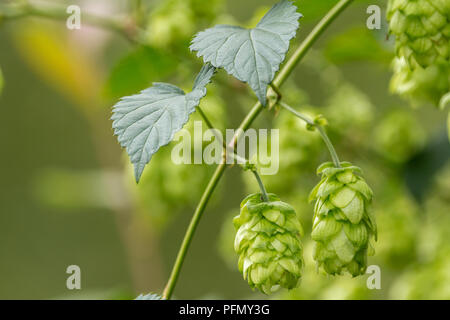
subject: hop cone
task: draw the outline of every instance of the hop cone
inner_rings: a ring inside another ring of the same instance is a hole
[[[242,201],[240,215],[235,217],[233,221],[237,232],[235,240],[235,251],[240,255],[238,264],[239,270],[252,288],[256,288],[268,295],[281,287],[291,289],[297,286],[300,278],[303,264],[302,247],[299,236],[302,232],[302,227],[293,208],[289,204],[282,202],[275,194],[269,194],[269,202],[264,202],[259,193],[249,196]]]
[[[450,64],[438,64],[432,65],[426,68],[419,67],[412,69],[408,66],[404,58],[395,58],[392,65],[394,72],[390,85],[390,90],[393,92],[403,96],[415,99],[429,101],[438,106],[442,98],[450,89],[450,82],[449,78],[450,70]]]
[[[368,249],[373,255],[373,249],[369,242],[372,236],[376,236],[377,232],[375,219],[372,215],[369,207],[372,199],[372,191],[366,183],[357,173],[360,169],[346,162],[341,162],[341,168],[337,168],[331,163],[324,163],[318,169],[318,174],[322,174],[322,179],[309,196],[311,200],[316,200],[314,211],[313,225],[311,237],[315,242],[314,258],[319,266],[323,268],[326,272],[333,275],[347,271],[354,277],[365,273]]]
[[[442,96],[450,90],[449,78],[450,66],[449,58],[450,52],[449,40],[450,36],[450,1],[446,0],[389,0],[387,15],[389,22],[390,32],[396,36],[396,51],[397,57],[394,62],[394,70],[395,74],[391,86],[392,90],[398,93],[423,98],[427,98],[437,103]]]

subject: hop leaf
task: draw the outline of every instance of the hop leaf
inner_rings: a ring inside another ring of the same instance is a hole
[[[217,68],[223,68],[230,74],[242,81],[249,83],[262,105],[266,106],[266,96],[267,88],[273,79],[289,48],[289,41],[294,37],[299,26],[298,20],[302,15],[296,12],[297,8],[289,1],[281,1],[274,6],[253,29],[247,29],[237,26],[219,25],[201,32],[195,36],[190,47],[191,51],[198,51],[197,56],[202,56],[205,62],[209,62]]]
[[[316,200],[311,238],[315,241],[314,258],[319,266],[323,268],[329,274],[341,274],[344,270],[355,276],[364,274],[367,266],[367,251],[371,248],[370,239],[374,236],[376,240],[377,230],[376,223],[370,209],[372,198],[372,191],[366,183],[356,172],[360,172],[359,168],[353,166],[349,163],[343,162],[341,168],[337,168],[331,162],[320,165],[317,172],[322,175],[322,179],[312,192],[309,199]]]
[[[291,289],[297,286],[300,279],[303,263],[301,242],[299,237],[302,232],[302,227],[293,208],[289,204],[282,202],[275,194],[269,194],[269,202],[264,202],[260,193],[249,196],[242,201],[240,215],[235,217],[233,221],[237,231],[235,239],[235,251],[240,255],[238,264],[239,270],[252,288],[256,288],[265,294],[269,294],[276,291],[281,287]]]
[[[450,1],[436,0],[389,0],[387,16],[389,22],[390,32],[396,36],[396,52],[397,56],[394,62],[394,75],[391,85],[392,90],[400,94],[430,100],[437,105],[441,97],[450,91],[450,81],[448,75],[450,71],[450,47],[449,43],[450,33]]]
[[[202,68],[196,79],[192,91],[186,94],[183,90],[173,85],[164,83],[154,83],[152,87],[144,90],[139,94],[122,98],[113,108],[113,128],[119,142],[126,150],[135,169],[135,177],[138,182],[146,165],[159,148],[169,143],[173,138],[175,133],[179,131],[188,120],[190,115],[194,110],[206,93],[206,87],[214,73],[215,68],[208,64]]]
[[[145,295],[144,294],[140,294],[135,300],[165,300],[161,295],[154,293],[150,293]]]

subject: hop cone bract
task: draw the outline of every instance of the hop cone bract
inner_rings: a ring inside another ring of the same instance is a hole
[[[256,288],[268,295],[281,287],[291,289],[297,286],[300,278],[303,264],[301,239],[302,227],[294,209],[289,204],[282,202],[275,194],[269,194],[269,202],[263,202],[261,194],[257,193],[247,197],[242,201],[240,215],[236,216],[233,221],[237,232],[235,240],[235,251],[240,255],[238,264],[239,270],[252,288]]]
[[[318,185],[314,188],[310,196],[310,200],[316,200],[314,211],[313,225],[311,237],[315,242],[314,257],[319,267],[323,268],[327,273],[334,275],[347,271],[354,277],[365,273],[368,249],[373,255],[373,249],[370,243],[370,239],[377,234],[376,223],[370,209],[372,197],[372,191],[363,179],[355,173],[360,173],[360,169],[347,162],[341,162],[341,168],[337,168],[330,162],[321,165],[318,169],[318,174],[322,174],[322,178]]]
[[[391,83],[391,89],[397,93],[430,100],[437,104],[442,96],[450,90],[450,62],[449,58],[450,52],[449,40],[450,36],[450,1],[446,0],[389,0],[387,14],[390,31],[396,37],[396,58],[394,62],[394,70],[395,74]]]

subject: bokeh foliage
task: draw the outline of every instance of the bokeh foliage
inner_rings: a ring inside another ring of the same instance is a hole
[[[274,2],[225,0],[202,1],[161,0],[142,1],[144,11],[136,18],[145,35],[141,44],[132,44],[114,34],[87,27],[79,31],[67,31],[62,22],[29,18],[0,24],[0,59],[5,85],[0,100],[1,117],[23,128],[36,122],[18,117],[29,108],[42,125],[31,127],[42,131],[40,143],[44,145],[58,144],[58,150],[37,148],[35,161],[23,161],[23,170],[14,177],[5,174],[15,164],[2,159],[1,166],[6,178],[1,182],[2,189],[0,243],[11,243],[0,247],[1,260],[5,262],[1,280],[14,279],[0,289],[1,298],[51,298],[68,296],[64,284],[64,266],[73,256],[70,252],[77,251],[77,260],[85,262],[87,274],[100,280],[88,280],[79,298],[127,298],[144,291],[160,291],[167,277],[192,211],[214,168],[206,165],[174,165],[170,159],[173,143],[162,149],[152,160],[139,185],[135,185],[128,160],[114,140],[110,127],[110,107],[121,96],[135,93],[149,86],[154,81],[168,81],[186,90],[200,67],[200,61],[187,49],[193,34],[216,23],[238,23],[251,26]],[[329,123],[328,131],[341,157],[363,168],[365,178],[374,191],[374,209],[379,229],[376,253],[367,263],[379,265],[382,273],[382,290],[369,290],[366,286],[367,275],[359,277],[329,277],[317,272],[312,256],[312,242],[309,238],[313,208],[307,201],[308,193],[319,180],[314,169],[329,158],[318,134],[307,130],[302,122],[281,110],[264,111],[255,128],[280,128],[279,173],[275,176],[263,176],[267,189],[294,206],[302,221],[306,235],[303,239],[305,264],[301,285],[298,289],[282,292],[272,298],[305,299],[450,299],[450,166],[445,114],[419,101],[412,102],[390,94],[389,85],[394,48],[392,40],[386,37],[386,22],[383,17],[383,29],[368,31],[365,25],[367,1],[357,1],[330,28],[283,88],[283,100],[310,115],[324,114]],[[213,196],[187,258],[175,295],[179,298],[261,298],[259,294],[250,290],[237,270],[233,244],[234,231],[231,218],[237,214],[240,201],[247,194],[259,190],[251,175],[234,167]],[[201,106],[219,129],[235,128],[256,99],[246,86],[219,71]],[[295,0],[303,17],[293,48],[336,1]],[[132,16],[131,1],[98,1],[97,7],[85,1],[75,1],[86,9]],[[48,261],[37,260],[16,241],[24,230],[36,238],[36,251],[66,252],[60,255],[46,255]],[[27,276],[27,290],[20,290],[20,283],[13,283],[27,272],[13,267],[23,261],[42,271]],[[70,115],[61,126],[54,127],[59,118],[47,111],[43,117],[31,108],[59,111]],[[50,236],[43,241],[31,224],[37,219],[32,212],[40,212],[38,217]],[[23,100],[20,78],[28,79],[30,95],[48,103]],[[20,144],[30,140],[34,133],[30,130],[14,138]],[[61,218],[53,225],[48,213],[72,216],[68,223]],[[76,242],[80,234],[69,227],[75,220],[86,241]],[[58,241],[65,233],[70,238],[71,250],[67,254],[67,243]],[[21,224],[25,224],[12,237],[7,230]],[[186,127],[190,132],[199,115],[194,115]],[[1,135],[10,137],[13,127],[6,126]],[[21,199],[24,209],[7,199]],[[96,253],[88,247],[93,243],[101,244]],[[34,154],[17,151],[19,156],[29,158]],[[51,285],[42,289],[42,276]],[[55,142],[55,133],[67,140]],[[15,113],[13,108],[22,104],[23,108]],[[3,141],[1,146],[7,151],[9,144]],[[385,10],[386,0],[378,3]],[[102,237],[111,241],[100,242]]]

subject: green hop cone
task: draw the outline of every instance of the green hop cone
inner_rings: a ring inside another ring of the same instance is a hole
[[[289,204],[282,202],[275,194],[268,194],[269,202],[264,202],[260,193],[247,196],[242,202],[240,215],[236,216],[233,221],[237,232],[235,239],[235,250],[239,256],[238,268],[252,288],[256,288],[266,294],[273,293],[282,287],[289,289],[297,287],[300,279],[303,265],[302,248],[300,237],[302,233],[302,227],[295,211]]]
[[[390,86],[393,91],[403,95],[430,100],[437,104],[442,96],[450,90],[450,80],[449,76],[450,68],[450,48],[449,44],[450,34],[450,1],[446,0],[389,0],[387,14],[390,31],[396,38],[396,57],[394,61],[394,76]]]
[[[390,31],[396,36],[396,52],[398,56],[405,57],[410,67],[414,68],[418,65],[425,68],[438,62],[448,62],[449,58],[449,49],[450,27],[449,23],[450,15],[450,2],[447,0],[389,0],[387,16],[390,21]]]
[[[408,66],[404,58],[395,58],[392,65],[394,73],[390,83],[390,89],[392,92],[414,100],[425,101],[431,101],[435,106],[439,104],[442,98],[450,89],[450,82],[449,78],[450,70],[450,64],[438,64],[432,65],[426,68],[419,67],[412,69]]]
[[[310,200],[316,200],[311,238],[315,241],[314,257],[319,267],[323,267],[326,272],[333,275],[347,271],[353,276],[364,274],[367,266],[367,253],[373,254],[373,248],[370,243],[371,238],[377,236],[377,229],[375,220],[370,209],[372,197],[372,191],[363,178],[356,174],[362,171],[348,162],[342,162],[340,168],[336,168],[333,163],[329,162],[321,165],[317,170],[318,174],[322,174],[322,179],[311,193]]]

